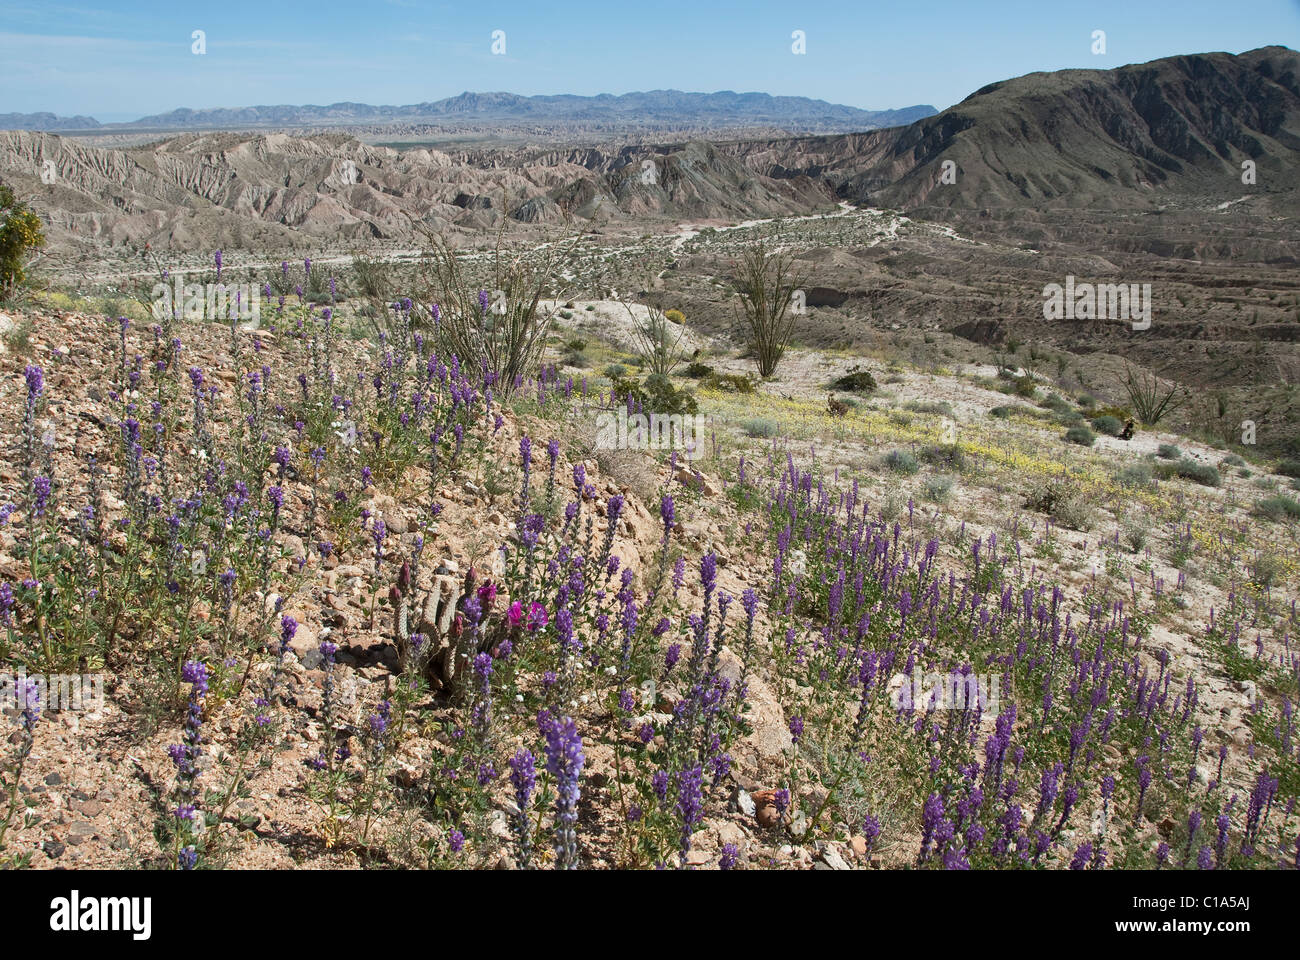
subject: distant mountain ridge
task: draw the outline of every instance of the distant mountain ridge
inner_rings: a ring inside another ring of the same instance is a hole
[[[86,129],[96,129],[103,126],[97,119],[87,116],[61,117],[49,112],[38,112],[34,113],[0,113],[0,129],[25,130],[41,132],[46,131],[64,131]]]
[[[1300,180],[1300,53],[1283,46],[1270,46],[1238,54],[1218,53],[1183,55],[1106,70],[1069,70],[1032,74],[987,85],[946,110],[903,127],[849,135],[729,144],[723,148],[756,172],[771,177],[820,176],[848,201],[901,209],[935,211],[989,207],[1044,206],[1122,208],[1167,202],[1172,195],[1233,199],[1247,192],[1242,164],[1248,161],[1257,174],[1249,193],[1296,196]]]
[[[133,128],[189,130],[233,130],[251,128],[321,127],[402,122],[488,121],[621,123],[630,126],[766,124],[806,129],[866,130],[914,122],[937,112],[932,105],[917,105],[891,110],[868,110],[804,97],[732,92],[696,93],[673,90],[655,90],[615,95],[580,96],[567,94],[526,96],[505,92],[467,92],[440,100],[399,106],[344,102],[325,105],[266,105],[205,109],[182,108],[121,124],[101,124],[89,117],[59,118],[50,113],[0,115],[0,129],[63,130],[96,128],[118,130]]]

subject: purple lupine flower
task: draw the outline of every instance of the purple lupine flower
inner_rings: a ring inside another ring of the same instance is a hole
[[[23,369],[28,393],[28,406],[34,405],[44,389],[43,369],[38,366],[29,364]]]
[[[719,869],[726,871],[734,869],[736,865],[739,852],[736,843],[727,843],[723,845],[719,862]]]
[[[517,810],[512,824],[516,840],[520,867],[526,869],[531,859],[531,846],[530,827],[527,809],[536,784],[535,757],[526,749],[517,752],[508,762],[510,769],[509,779],[514,791],[514,797]]]
[[[805,727],[805,723],[802,717],[794,716],[789,720],[789,728],[792,739],[792,743],[797,744],[803,735]]]
[[[682,825],[681,830],[680,857],[681,863],[684,867],[690,849],[691,837],[703,811],[703,772],[701,766],[697,765],[679,773],[678,782],[678,800],[675,808]]]
[[[39,517],[45,515],[46,508],[52,491],[52,485],[49,478],[42,476],[37,476],[32,480],[33,496],[33,507],[35,515]]]
[[[544,712],[539,718],[539,726],[546,740],[546,768],[556,779],[556,792],[555,848],[558,869],[575,869],[578,864],[576,833],[577,807],[580,794],[580,777],[584,762],[583,744],[572,717],[554,718]]]
[[[869,855],[876,839],[878,838],[881,832],[881,824],[876,818],[869,814],[864,817],[863,828],[863,836],[866,842],[865,849],[867,855]]]
[[[660,513],[665,529],[665,540],[675,523],[675,507],[672,495],[664,495],[661,501]]]

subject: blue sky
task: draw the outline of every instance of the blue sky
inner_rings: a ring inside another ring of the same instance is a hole
[[[875,110],[927,102],[944,109],[986,83],[1037,70],[1110,67],[1182,53],[1224,50],[1234,53],[1271,43],[1300,48],[1300,0],[1032,0],[982,3],[977,0],[847,0],[837,3],[640,0],[441,3],[434,0],[319,0],[236,0],[199,4],[150,0],[74,3],[0,0],[0,112],[47,110],[117,121],[178,108],[355,101],[396,105],[437,99],[467,90],[589,94],[668,88],[696,91],[734,90],[808,96]],[[1092,54],[1092,31],[1106,31],[1107,53]],[[791,33],[799,29],[806,35],[806,54],[793,55]],[[193,30],[206,32],[206,55],[191,53]],[[506,55],[491,54],[493,30],[506,33]]]

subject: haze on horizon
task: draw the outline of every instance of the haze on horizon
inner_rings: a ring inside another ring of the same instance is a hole
[[[697,92],[727,90],[807,97],[873,110],[928,103],[942,110],[990,82],[1041,70],[1112,67],[1178,54],[1246,50],[1275,43],[1295,47],[1300,36],[1300,0],[1253,0],[1232,4],[1193,0],[1156,9],[1120,0],[1044,4],[1015,0],[984,6],[946,0],[925,5],[806,3],[795,8],[769,0],[702,5],[675,0],[619,6],[593,0],[575,0],[558,16],[524,2],[459,5],[421,0],[385,0],[363,10],[338,0],[268,4],[243,0],[181,9],[162,1],[46,3],[0,2],[0,113],[45,111],[115,123],[175,109],[352,102],[399,105],[437,100],[463,91],[595,95],[669,88]],[[1106,31],[1106,54],[1092,53],[1093,30]],[[492,54],[492,33],[505,30],[505,55]],[[805,33],[806,54],[792,53],[792,32]],[[194,30],[204,31],[206,54],[192,53]]]

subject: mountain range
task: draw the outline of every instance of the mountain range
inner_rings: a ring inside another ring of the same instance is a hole
[[[49,113],[0,114],[0,128],[41,131],[102,130],[234,130],[307,127],[321,128],[400,123],[497,122],[619,124],[628,127],[770,125],[799,130],[866,130],[907,123],[935,113],[934,106],[919,105],[893,110],[866,110],[809,98],[726,91],[708,93],[658,90],[617,95],[603,94],[595,96],[557,95],[523,96],[506,92],[465,93],[436,101],[399,106],[343,102],[326,105],[266,105],[198,110],[183,108],[121,124],[102,124],[90,117],[61,118]]]
[[[183,249],[242,240],[269,243],[410,238],[418,225],[484,228],[506,216],[525,222],[623,223],[691,219],[735,220],[789,216],[833,208],[836,201],[913,211],[941,220],[1012,210],[1020,220],[1042,209],[1158,211],[1170,205],[1209,210],[1249,197],[1253,211],[1294,217],[1300,202],[1300,54],[1276,45],[1237,55],[1214,53],[1181,56],[1113,69],[1036,73],[986,86],[951,108],[901,126],[843,134],[650,142],[622,139],[607,145],[464,150],[400,149],[363,143],[347,132],[186,132],[166,139],[112,149],[46,133],[0,132],[0,175],[31,197],[58,240],[148,240]],[[607,115],[711,115],[713,124],[775,116],[814,118],[807,111],[825,109],[836,123],[869,113],[797,98],[661,91],[617,97],[518,97],[506,94],[468,94],[411,110],[439,108],[447,117],[602,111]],[[274,122],[324,118],[300,108],[248,108],[252,111],[168,114],[171,123]],[[340,117],[362,115],[336,108],[310,108]],[[1254,167],[1255,183],[1243,184],[1243,165]]]

